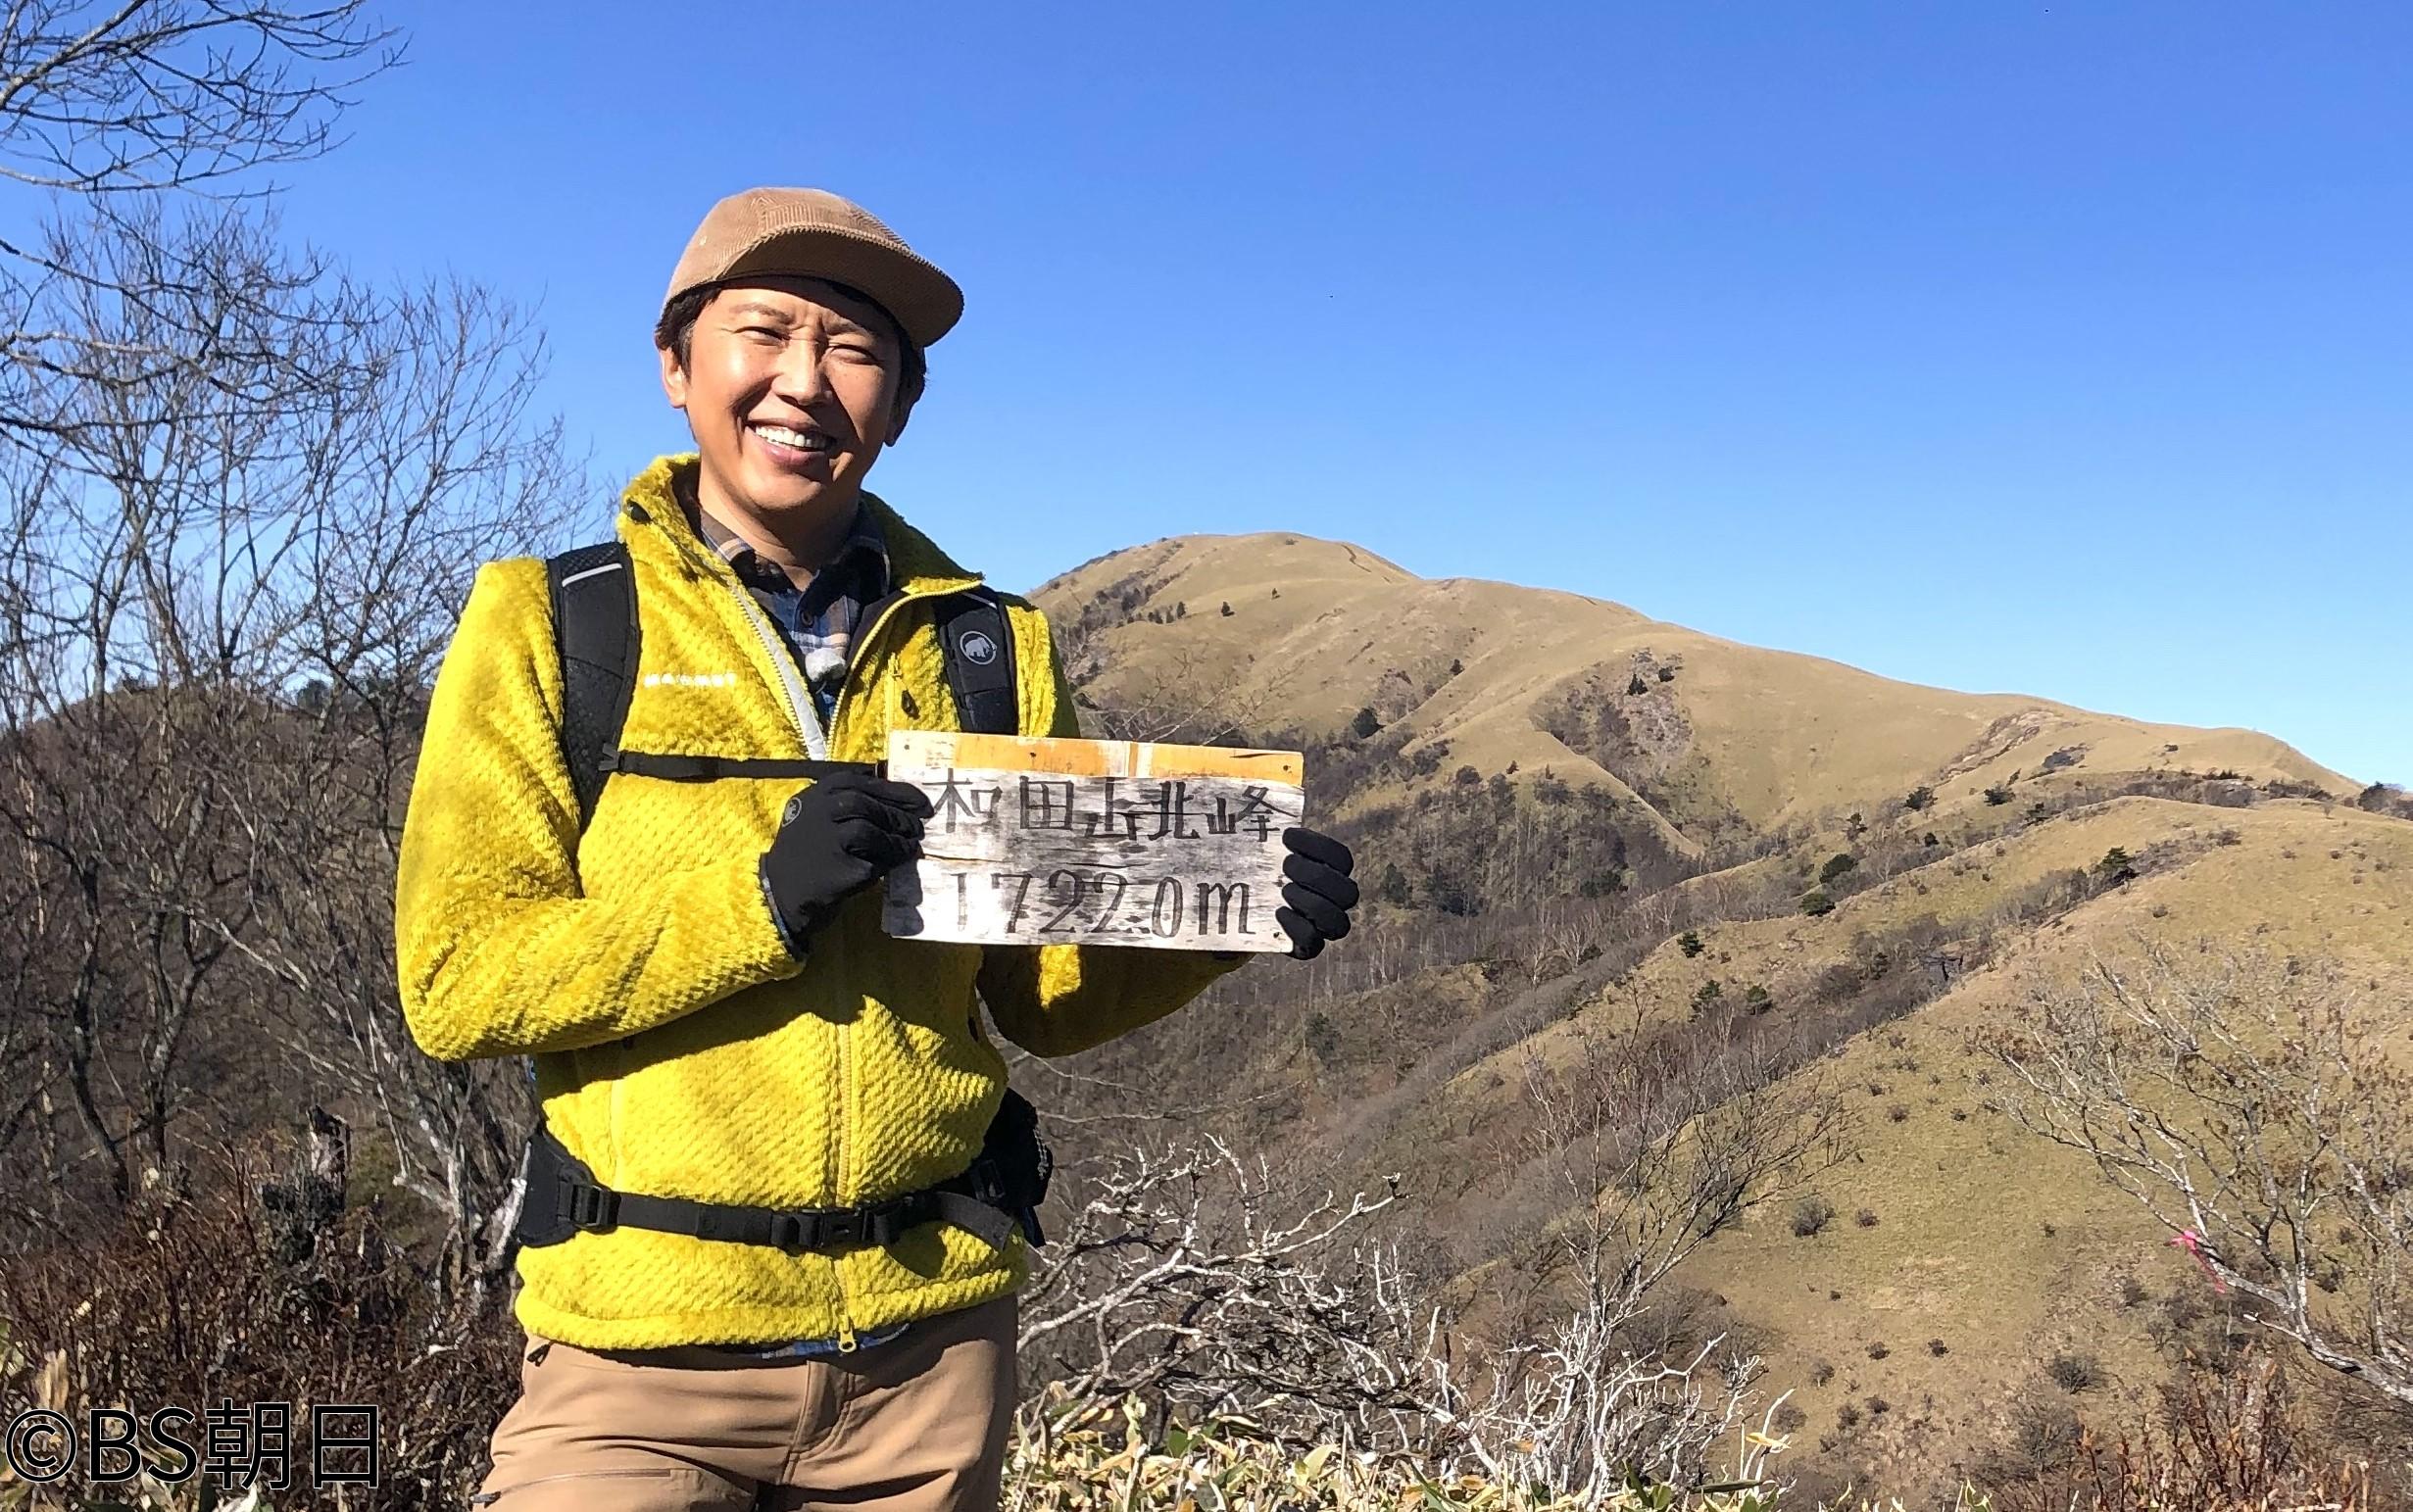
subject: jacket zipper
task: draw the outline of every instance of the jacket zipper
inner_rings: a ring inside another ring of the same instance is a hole
[[[770,663],[783,696],[783,706],[809,760],[827,760],[827,744],[793,658],[744,585],[737,580],[725,561],[698,551],[679,531],[669,531],[681,552],[703,567],[732,595]]]
[[[843,1184],[851,1174],[848,1162],[848,1117],[853,1101],[853,1059],[850,1040],[841,1034],[839,1045],[839,1067],[841,1101],[837,1143],[839,1183]],[[868,649],[905,605],[916,599],[944,597],[947,590],[906,591],[893,598],[871,623],[864,627],[850,656],[850,668],[867,658]],[[859,1346],[840,1266],[835,1273],[840,1277],[838,1348],[841,1355],[852,1354]],[[851,675],[842,682],[831,712],[830,731],[834,736],[859,681]]]
[[[705,565],[734,596],[778,674],[789,713],[811,760],[828,760],[828,744],[811,707],[793,658],[776,638],[759,607],[722,561],[713,561]],[[838,1037],[839,1105],[834,1129],[837,1164],[833,1200],[849,1176],[848,1127],[852,1104],[852,1054],[850,1039],[842,1031]],[[906,605],[917,599],[944,597],[961,590],[926,590],[899,592],[861,635],[850,660],[850,668]],[[860,1347],[840,1265],[833,1265],[833,1279],[837,1281],[839,1323],[837,1341],[840,1354],[851,1354]],[[833,706],[828,732],[834,735],[857,681],[851,674],[843,681]],[[682,551],[694,559],[700,556],[685,538],[672,533]]]
[[[863,630],[850,656],[851,665],[866,655],[868,647],[906,605],[918,600],[946,597],[965,590],[906,590],[890,600],[878,617]],[[839,695],[833,707],[830,729],[834,732],[858,680],[850,675],[840,686]]]
[[[790,718],[811,760],[828,759],[825,736],[809,703],[810,696],[787,649],[780,643],[760,607],[742,585],[729,585],[778,676]]]

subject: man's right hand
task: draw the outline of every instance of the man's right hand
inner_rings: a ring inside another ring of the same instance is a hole
[[[840,772],[798,793],[785,806],[779,829],[759,864],[763,892],[791,946],[800,954],[808,937],[827,924],[845,900],[919,854],[924,823],[933,806],[919,788],[860,772]]]

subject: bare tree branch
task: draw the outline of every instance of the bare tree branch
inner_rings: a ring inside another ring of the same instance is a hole
[[[2217,954],[2208,946],[2191,957],[2154,944],[2131,963],[2098,959],[2076,985],[2039,985],[2011,1024],[1978,1041],[2014,1078],[2002,1105],[2023,1127],[2091,1158],[2106,1181],[2132,1195],[2221,1281],[2249,1300],[2255,1320],[2300,1344],[2317,1360],[2413,1407],[2413,1078],[2387,1053],[2376,985],[2360,986],[2338,963]]]
[[[1542,1241],[1560,1310],[1536,1336],[1485,1353],[1422,1296],[1398,1248],[1375,1242],[1367,1225],[1401,1201],[1400,1193],[1290,1195],[1263,1160],[1245,1160],[1219,1140],[1122,1150],[1080,1167],[1086,1192],[1023,1298],[1022,1345],[1027,1366],[1054,1386],[1025,1412],[1025,1433],[1042,1437],[1064,1428],[1063,1406],[1138,1399],[1202,1418],[1240,1418],[1285,1440],[1417,1454],[1448,1475],[1471,1468],[1493,1480],[1585,1499],[1620,1485],[1635,1469],[1677,1484],[1698,1478],[1750,1411],[1759,1365],[1716,1337],[1677,1344],[1650,1324],[1655,1300],[1678,1265],[1712,1234],[1844,1151],[1841,1103],[1813,1084],[1780,1083],[1762,1064],[1671,1056],[1667,1040],[1632,1033],[1597,1039],[1570,1070],[1529,1066],[1527,1136],[1509,1161],[1559,1212]]]
[[[0,178],[87,197],[217,185],[261,167],[315,159],[337,145],[333,124],[351,88],[401,61],[398,35],[369,20],[366,0],[19,0],[0,28]]]
[[[72,332],[74,338],[0,370],[0,407],[30,423],[0,431],[0,842],[21,864],[0,872],[0,962],[19,986],[0,1015],[0,1042],[33,1049],[45,1112],[13,1115],[0,1169],[97,1169],[121,1204],[155,1171],[173,1184],[192,1150],[257,1119],[261,1103],[301,1087],[382,1129],[399,1163],[394,1182],[428,1198],[451,1225],[454,1279],[483,1288],[508,1256],[492,1217],[508,1204],[528,1094],[509,1066],[441,1066],[415,1052],[399,1029],[389,919],[398,829],[431,676],[476,566],[549,527],[581,486],[563,459],[558,428],[527,414],[543,348],[521,313],[471,286],[372,289],[276,244],[272,225],[247,206],[172,219],[150,201],[124,201],[108,216],[52,230],[48,261],[82,273],[45,280],[22,328]]]

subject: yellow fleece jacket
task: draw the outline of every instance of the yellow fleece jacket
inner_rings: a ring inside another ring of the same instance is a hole
[[[893,939],[880,930],[878,889],[860,895],[793,959],[763,898],[756,869],[795,779],[685,783],[614,773],[583,835],[558,734],[564,700],[542,561],[522,558],[483,565],[436,683],[401,845],[396,905],[400,989],[410,1033],[428,1054],[449,1060],[532,1054],[546,1118],[563,1143],[614,1189],[717,1202],[801,1207],[857,1205],[936,1184],[969,1165],[1006,1086],[1005,1064],[980,1028],[976,997],[1011,1041],[1043,1056],[1081,1050],[1173,1011],[1233,964],[1200,953],[1092,946],[996,948]],[[999,1251],[963,1230],[933,1222],[891,1246],[810,1254],[623,1228],[520,1251],[519,1321],[534,1332],[591,1349],[839,1337],[978,1303],[1019,1287],[1028,1264],[1019,1236]],[[643,649],[622,745],[648,752],[797,759],[807,754],[786,687],[788,655],[725,561],[697,539],[678,501],[696,466],[693,455],[661,459],[629,485],[617,517],[633,569]],[[869,495],[885,530],[901,601],[859,631],[860,652],[827,732],[831,759],[879,760],[891,728],[957,728],[930,603],[978,582]],[[1041,611],[1008,598],[1024,733],[1077,735],[1071,698]]]

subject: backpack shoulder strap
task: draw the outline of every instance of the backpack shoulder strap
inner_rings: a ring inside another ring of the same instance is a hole
[[[933,608],[947,674],[963,731],[971,733],[1013,735],[1021,733],[1012,637],[1002,599],[992,589],[974,588],[940,599]]]
[[[640,635],[632,569],[625,545],[616,541],[567,551],[547,560],[548,584],[564,686],[563,752],[577,799],[581,833],[588,824],[614,759],[632,693],[640,650]]]

